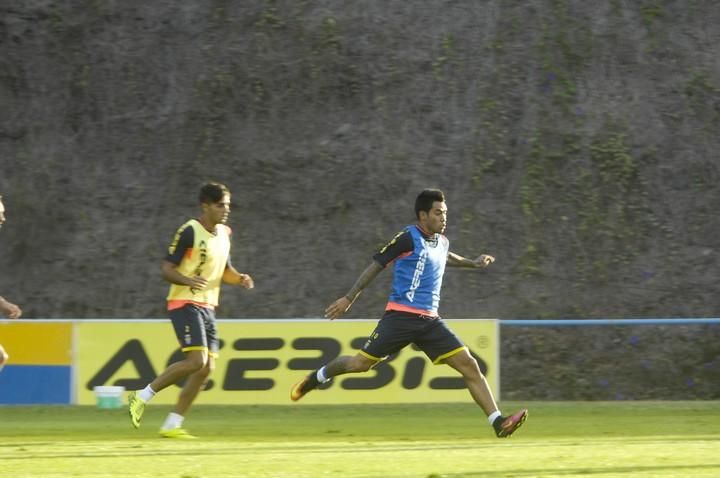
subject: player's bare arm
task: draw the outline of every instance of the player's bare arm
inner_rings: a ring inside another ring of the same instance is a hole
[[[20,317],[22,313],[20,307],[6,300],[2,297],[0,297],[0,315],[3,315],[10,319],[16,319]]]
[[[169,261],[163,261],[161,267],[163,279],[173,284],[188,286],[194,289],[201,290],[205,288],[208,282],[205,278],[198,276],[191,277],[181,274],[177,269],[177,265]]]
[[[447,261],[447,265],[455,267],[484,268],[495,262],[495,257],[487,254],[482,254],[474,259],[469,259],[452,252],[448,252]]]
[[[348,311],[354,302],[361,293],[383,269],[382,265],[373,260],[361,274],[346,295],[338,299],[325,309],[325,317],[334,320],[341,317],[344,313]]]
[[[227,265],[222,278],[223,282],[232,285],[238,285],[247,289],[254,289],[254,282],[251,276],[247,274],[238,272],[232,265]]]

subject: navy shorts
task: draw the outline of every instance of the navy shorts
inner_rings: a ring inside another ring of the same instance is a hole
[[[431,317],[400,311],[386,311],[384,315],[362,348],[360,352],[370,359],[378,361],[389,355],[398,352],[409,344],[413,343],[424,352],[433,363],[438,363],[466,348],[464,345],[440,317]]]
[[[173,326],[182,351],[186,352],[194,350],[208,350],[210,354],[217,356],[219,351],[219,339],[216,327],[214,310],[192,304],[186,304],[180,308],[169,311],[169,316]]]

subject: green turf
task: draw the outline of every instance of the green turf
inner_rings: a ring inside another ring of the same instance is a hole
[[[0,407],[0,477],[166,477],[189,478],[212,477],[372,477],[471,478],[492,477],[720,477],[720,402],[681,402],[529,403],[530,419],[511,439],[496,440],[485,420],[473,405],[343,406],[196,406],[187,421],[188,429],[203,439],[190,442],[157,438],[156,431],[169,407],[150,405],[140,430],[132,429],[124,410],[100,410],[90,407]],[[518,408],[518,404],[503,403],[506,412]]]

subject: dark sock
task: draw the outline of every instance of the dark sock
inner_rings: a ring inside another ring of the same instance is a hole
[[[498,433],[501,429],[501,425],[505,419],[507,417],[499,416],[494,420],[492,425],[496,433]]]
[[[308,375],[308,379],[303,388],[306,391],[312,390],[318,386],[319,385],[319,381],[317,379],[317,370],[316,370],[312,372],[312,373]]]

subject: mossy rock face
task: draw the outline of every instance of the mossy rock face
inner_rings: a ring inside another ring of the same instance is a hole
[[[203,180],[221,180],[233,190],[234,263],[257,279],[253,292],[224,291],[219,315],[226,317],[318,317],[330,301],[345,293],[377,248],[414,219],[413,200],[421,188],[440,187],[447,192],[450,219],[447,232],[454,252],[469,256],[490,252],[498,261],[480,274],[447,272],[441,308],[444,317],[499,317],[716,316],[720,178],[716,159],[720,144],[720,39],[704,2],[574,2],[554,0],[515,2],[350,2],[270,0],[255,2],[53,2],[19,1],[0,18],[0,104],[0,188],[9,216],[0,236],[0,293],[22,306],[27,317],[163,317],[166,288],[157,269],[176,228],[197,211],[196,192]],[[349,318],[378,318],[386,300],[391,274],[385,273],[353,305]],[[514,348],[516,339],[503,336],[504,347]]]

